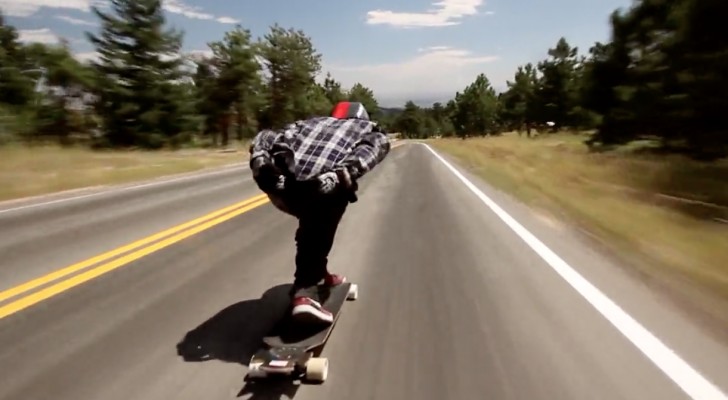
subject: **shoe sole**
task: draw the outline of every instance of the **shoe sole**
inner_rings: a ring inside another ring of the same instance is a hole
[[[292,316],[295,321],[301,323],[314,325],[318,324],[327,325],[333,323],[333,316],[328,316],[324,314],[312,306],[303,305],[296,307],[292,310]]]

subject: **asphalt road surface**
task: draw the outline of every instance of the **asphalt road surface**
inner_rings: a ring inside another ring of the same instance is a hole
[[[597,399],[724,399],[728,382],[728,348],[705,333],[569,229],[540,216],[467,174],[461,175],[425,145],[411,143],[394,149],[382,165],[363,180],[359,202],[351,205],[341,225],[330,260],[331,268],[359,284],[359,300],[345,304],[340,320],[322,353],[330,359],[329,379],[322,385],[301,385],[285,380],[253,384],[245,382],[246,365],[265,331],[283,311],[293,269],[295,220],[281,213],[260,196],[246,168],[116,189],[8,205],[0,215],[0,399],[26,400],[261,399]],[[209,214],[231,205],[225,213]],[[179,225],[206,215],[192,224]]]

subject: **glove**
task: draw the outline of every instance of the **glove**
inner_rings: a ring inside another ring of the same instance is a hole
[[[333,192],[337,188],[339,181],[337,174],[333,171],[327,172],[320,175],[317,178],[319,184],[318,189],[320,193],[325,194],[329,194]]]
[[[273,165],[263,158],[260,157],[250,161],[254,179],[259,187],[262,191],[269,194],[275,192],[282,191],[285,187],[286,180],[284,175]]]
[[[283,175],[278,175],[277,180],[275,186],[275,191],[279,192],[283,192],[285,190],[287,181],[285,176]]]
[[[346,168],[338,168],[338,169],[318,175],[319,187],[319,193],[328,194],[334,192],[337,188],[352,189],[355,183],[352,178],[349,172]]]

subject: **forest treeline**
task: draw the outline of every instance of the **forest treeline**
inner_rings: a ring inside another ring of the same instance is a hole
[[[517,130],[527,135],[567,130],[594,131],[588,143],[594,146],[612,146],[644,139],[654,140],[665,149],[707,159],[726,156],[728,140],[722,114],[728,105],[726,72],[728,68],[728,30],[723,29],[719,16],[728,14],[728,2],[717,0],[641,0],[624,10],[615,10],[611,17],[611,41],[595,44],[585,52],[572,46],[565,37],[557,41],[544,60],[519,66],[503,92],[496,91],[484,73],[448,101],[421,108],[411,101],[401,109],[380,109],[374,92],[362,82],[346,89],[328,72],[320,83],[322,57],[309,37],[301,30],[273,25],[265,35],[254,39],[249,30],[237,25],[220,40],[209,44],[209,54],[182,54],[183,33],[167,26],[160,0],[112,0],[110,13],[93,10],[101,25],[99,33],[86,35],[100,57],[86,64],[75,59],[66,41],[56,45],[20,43],[17,30],[0,15],[0,141],[51,139],[67,144],[83,140],[96,147],[129,147],[156,148],[207,143],[226,146],[230,140],[250,137],[261,128],[275,128],[300,118],[328,113],[335,102],[345,99],[362,102],[387,130],[413,138],[492,135]]]

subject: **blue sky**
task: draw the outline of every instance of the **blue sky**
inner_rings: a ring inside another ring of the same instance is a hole
[[[184,51],[206,52],[208,42],[218,40],[238,22],[256,36],[263,36],[273,23],[305,30],[323,56],[323,74],[328,71],[348,88],[358,81],[372,89],[383,106],[399,106],[409,99],[422,103],[446,100],[470,83],[478,73],[485,73],[497,89],[502,90],[518,65],[538,61],[546,57],[546,51],[562,36],[585,53],[595,41],[609,39],[608,16],[614,9],[630,6],[631,0],[380,0],[344,1],[319,0],[164,0],[169,23],[185,31]],[[88,7],[93,4],[103,4],[106,0],[0,0],[0,7],[10,23],[17,27],[24,41],[54,42],[60,36],[69,40],[78,57],[86,59],[93,56],[93,49],[82,33],[87,30],[95,31],[96,20]]]

